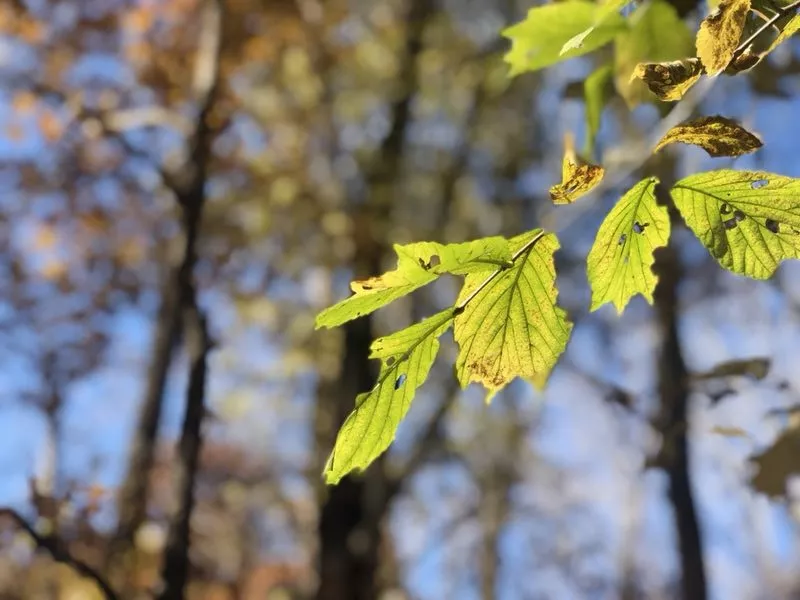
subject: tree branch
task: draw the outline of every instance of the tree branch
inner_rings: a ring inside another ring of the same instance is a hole
[[[186,165],[183,180],[186,186],[176,198],[183,211],[185,238],[184,254],[178,277],[179,295],[184,331],[185,344],[190,363],[189,380],[175,476],[179,505],[169,524],[162,574],[163,589],[159,597],[163,600],[181,600],[184,596],[189,574],[189,554],[191,519],[194,506],[194,490],[201,446],[207,375],[207,360],[212,344],[205,315],[199,305],[194,277],[194,269],[197,259],[197,245],[206,197],[206,185],[212,133],[207,121],[218,95],[223,8],[222,0],[206,0],[202,21],[193,88],[200,104],[197,126],[192,142],[190,161]]]
[[[776,11],[774,15],[763,24],[749,37],[737,47],[731,60],[732,63],[748,49],[750,45],[754,43],[758,38],[771,28],[782,18],[796,11],[800,6],[800,0],[796,0],[785,7],[780,7],[773,4],[772,7]]]
[[[99,572],[81,560],[73,556],[60,540],[53,536],[44,536],[38,533],[30,523],[20,514],[16,510],[9,508],[0,508],[0,517],[6,517],[12,520],[18,527],[26,532],[33,540],[37,548],[47,551],[55,561],[65,564],[71,567],[82,576],[94,582],[107,600],[117,600],[118,596]]]

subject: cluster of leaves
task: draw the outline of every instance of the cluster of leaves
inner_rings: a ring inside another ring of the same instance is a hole
[[[417,390],[427,377],[439,348],[438,338],[452,327],[459,350],[455,370],[462,388],[477,381],[492,395],[519,376],[541,389],[566,346],[573,326],[557,303],[553,254],[560,247],[555,234],[537,229],[510,239],[492,237],[459,244],[417,243],[394,247],[399,259],[396,270],[351,285],[354,295],[318,314],[317,327],[334,327],[367,314],[447,274],[464,277],[463,288],[454,306],[372,344],[372,357],[382,362],[375,388],[358,396],[355,408],[343,425],[324,471],[328,483],[335,483],[352,470],[364,469],[388,447]],[[775,9],[769,16],[746,0],[724,0],[702,22],[696,37],[696,56],[688,58],[693,38],[685,23],[665,0],[647,0],[625,17],[621,12],[628,0],[607,0],[599,5],[580,0],[570,0],[531,8],[526,19],[503,32],[513,43],[506,57],[512,75],[545,67],[564,59],[585,54],[614,41],[614,64],[604,64],[585,83],[589,146],[599,126],[604,82],[613,76],[619,93],[630,106],[649,99],[678,100],[702,74],[737,73],[752,66],[800,27],[800,17],[793,14],[800,2]],[[694,174],[676,182],[667,193],[683,220],[723,268],[758,280],[770,277],[783,259],[800,257],[800,180],[767,172],[723,169]],[[652,269],[655,249],[668,245],[672,226],[668,208],[657,201],[657,178],[646,177],[624,193],[601,224],[587,259],[587,275],[592,292],[591,311],[611,302],[620,314],[633,296],[640,294],[652,304],[657,277]],[[763,143],[735,121],[719,115],[690,121],[670,129],[653,151],[676,142],[698,145],[712,156],[737,156],[757,150]],[[595,188],[604,177],[603,167],[581,160],[568,137],[560,182],[549,190],[555,204],[568,204]],[[777,28],[779,33],[762,53],[753,50],[764,34]]]

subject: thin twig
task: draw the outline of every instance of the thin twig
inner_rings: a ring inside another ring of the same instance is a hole
[[[778,7],[771,3],[772,7],[776,10],[776,13],[760,27],[748,38],[738,46],[733,55],[731,62],[735,61],[743,52],[763,34],[777,23],[780,19],[797,10],[800,6],[800,0],[796,0],[785,7]]]
[[[19,513],[15,510],[10,508],[1,508],[0,517],[7,517],[14,521],[16,525],[27,533],[34,541],[37,547],[48,552],[55,561],[65,564],[71,567],[81,575],[93,581],[102,592],[106,600],[117,600],[118,596],[99,572],[83,561],[73,556],[59,539],[53,536],[44,536],[38,533],[30,523]]]
[[[501,273],[512,267],[517,260],[524,254],[530,250],[535,244],[539,240],[547,233],[543,230],[523,245],[511,258],[510,264],[504,265],[494,271],[463,300],[454,307],[454,316],[462,313],[468,303],[470,302],[494,280]]]

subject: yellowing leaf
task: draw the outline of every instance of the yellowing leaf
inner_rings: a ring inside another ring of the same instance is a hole
[[[700,118],[683,123],[670,129],[655,147],[654,153],[669,144],[678,142],[700,146],[712,157],[730,156],[735,157],[755,151],[763,145],[760,139],[733,120],[720,116],[709,116]]]
[[[800,30],[800,14],[796,14],[784,25],[780,32],[772,42],[764,54],[766,54],[771,52],[780,44]]]
[[[654,291],[658,278],[652,271],[655,249],[667,245],[670,233],[670,222],[667,209],[657,204],[654,191],[659,180],[653,177],[640,181],[623,196],[608,214],[601,225],[587,259],[587,273],[592,292],[591,311],[595,310],[607,302],[612,302],[620,314],[630,300],[635,294],[641,294],[652,304]]]
[[[324,471],[327,483],[334,484],[351,471],[364,469],[387,449],[395,437],[396,429],[408,410],[417,388],[423,384],[428,375],[439,348],[438,338],[452,325],[453,313],[452,307],[410,327],[374,341],[371,347],[371,358],[381,359],[381,367],[376,386],[369,392],[360,394],[356,399],[355,408],[342,425]]]
[[[561,183],[553,186],[549,190],[551,198],[556,205],[570,204],[587,193],[601,182],[605,172],[602,166],[590,164],[583,164],[579,165],[572,161],[569,157],[565,156],[563,161],[562,170],[563,179]]]
[[[708,74],[714,75],[725,69],[732,59],[742,36],[747,15],[750,9],[750,0],[722,0],[716,9],[709,14],[702,22],[696,38],[696,45],[697,55],[702,62]]]
[[[765,279],[771,276],[782,260],[800,257],[800,180],[771,173],[728,170],[720,170],[699,173],[685,178],[676,183],[671,192],[674,202],[687,224],[721,266],[735,273],[758,279]]]
[[[615,45],[615,81],[617,89],[630,107],[651,99],[646,86],[637,77],[632,77],[641,62],[661,62],[679,59],[691,54],[693,37],[688,27],[678,14],[674,7],[665,0],[652,0],[641,5],[630,17],[631,25],[630,30],[618,36]]]
[[[475,271],[481,271],[508,264],[511,257],[508,241],[498,236],[457,244],[444,245],[433,242],[421,242],[405,245],[394,245],[398,258],[397,268],[382,275],[350,283],[354,295],[324,310],[316,317],[316,327],[335,327],[353,319],[366,315],[407,294],[433,281],[441,274],[448,273],[463,275]]]
[[[542,388],[560,355],[565,349],[572,327],[563,310],[556,305],[555,270],[552,254],[560,247],[556,237],[541,230],[535,230],[508,240],[516,258],[513,267],[496,272],[490,276],[476,273],[468,275],[456,306],[467,305],[460,311],[456,309],[454,336],[460,349],[456,364],[456,372],[463,388],[473,381],[483,384],[489,391],[489,398],[517,377],[522,377]]]
[[[568,0],[564,2],[542,5],[530,9],[525,20],[505,29],[501,34],[512,41],[511,49],[503,58],[510,66],[510,77],[523,72],[537,70],[565,59],[588,53],[608,43],[616,34],[624,29],[625,21],[622,16],[613,13],[604,17],[599,24],[596,20],[603,8],[593,3],[582,0]],[[584,37],[562,53],[565,43],[586,32]],[[591,35],[585,31],[592,28]]]
[[[593,152],[595,139],[601,123],[601,115],[609,95],[607,89],[613,73],[613,67],[609,64],[605,64],[597,69],[588,76],[584,83],[585,110],[587,129],[587,134],[584,152],[588,155]]]
[[[642,80],[653,93],[662,101],[675,101],[680,100],[689,88],[696,83],[704,72],[702,64],[696,57],[688,59],[653,63],[653,62],[640,63],[636,65],[632,76]]]

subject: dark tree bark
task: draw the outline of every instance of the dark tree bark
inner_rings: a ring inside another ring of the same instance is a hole
[[[186,191],[177,198],[183,213],[185,240],[184,254],[178,280],[184,343],[189,359],[189,377],[184,415],[175,471],[175,478],[179,507],[170,519],[162,571],[163,590],[159,596],[160,600],[183,600],[189,579],[190,563],[189,558],[191,521],[194,505],[194,492],[201,448],[207,374],[207,360],[212,344],[205,315],[199,305],[194,277],[194,270],[198,254],[197,247],[206,199],[206,190],[213,132],[209,129],[208,118],[216,100],[219,84],[219,67],[223,26],[223,0],[206,0],[202,19],[195,71],[195,91],[201,108],[187,166]]]
[[[688,412],[690,391],[688,374],[681,348],[678,331],[679,311],[678,288],[683,276],[682,265],[675,245],[673,232],[671,243],[656,253],[655,271],[660,278],[653,297],[661,336],[661,348],[658,360],[658,387],[661,404],[656,426],[662,437],[662,447],[655,463],[666,471],[669,481],[669,497],[673,510],[677,534],[681,568],[681,586],[683,600],[705,600],[707,596],[707,584],[703,554],[703,545],[691,480]],[[660,203],[669,207],[673,228],[679,227],[680,220],[668,194],[668,182],[672,180],[671,173],[664,169],[662,183],[657,189]]]
[[[694,497],[691,484],[688,430],[688,404],[689,398],[688,375],[681,350],[677,327],[678,319],[678,305],[677,290],[681,275],[681,266],[675,248],[671,246],[662,252],[658,260],[659,283],[654,296],[662,338],[662,345],[659,363],[659,389],[662,409],[660,427],[663,438],[663,446],[660,462],[667,472],[669,480],[669,498],[673,508],[677,532],[682,573],[681,587],[684,600],[704,600],[707,596],[707,587],[703,555],[703,546]]]
[[[378,559],[381,543],[381,526],[393,496],[399,488],[384,475],[383,462],[379,458],[364,475],[346,477],[336,486],[322,490],[318,528],[320,581],[316,597],[320,600],[370,600],[377,597],[380,586],[378,579]],[[407,40],[400,72],[402,92],[392,107],[392,124],[367,183],[368,200],[353,214],[357,230],[354,263],[356,276],[374,275],[380,271],[382,257],[388,249],[384,233],[390,214],[395,189],[399,182],[406,133],[411,117],[411,100],[417,84],[417,59],[422,47],[422,34],[426,20],[433,10],[432,0],[411,0],[408,11]],[[344,328],[345,341],[341,366],[337,380],[320,385],[316,420],[317,442],[323,452],[330,448],[335,433],[353,407],[355,396],[373,387],[375,374],[368,356],[372,339],[371,319],[367,317],[348,323]]]

